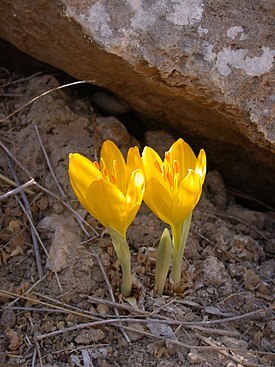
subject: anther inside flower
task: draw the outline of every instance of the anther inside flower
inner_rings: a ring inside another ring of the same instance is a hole
[[[168,190],[170,190],[172,194],[174,191],[178,189],[180,176],[179,171],[180,173],[179,164],[177,160],[174,160],[171,162],[170,152],[165,152],[165,160],[163,164],[162,162],[162,165],[157,161],[154,162],[155,166],[159,171],[162,175],[162,176],[165,182],[166,180],[168,184]]]

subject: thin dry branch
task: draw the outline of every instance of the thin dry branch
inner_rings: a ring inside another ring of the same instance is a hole
[[[115,304],[115,297],[114,296],[111,284],[110,283],[106,273],[104,267],[100,258],[100,255],[92,251],[92,254],[96,259],[100,268],[107,286],[112,302]],[[125,330],[122,328],[120,328],[121,331],[124,337],[128,343],[131,343],[131,341]],[[115,305],[113,306],[115,314],[118,318],[120,318],[119,312],[117,307]]]
[[[83,81],[78,81],[62,85],[51,89],[38,95],[27,102],[11,113],[0,120],[0,123],[3,122],[7,121],[9,118],[15,115],[22,110],[31,104],[38,99],[47,95],[57,90],[63,89],[71,86],[76,85],[90,83],[94,83],[94,81],[90,80],[81,80]]]
[[[117,318],[101,320],[88,323],[84,323],[71,327],[66,328],[49,333],[40,335],[38,336],[39,340],[49,337],[69,332],[76,330],[80,330],[86,328],[91,328],[108,325],[115,324],[119,321],[121,322],[134,323],[139,323],[143,324],[154,323],[170,325],[181,325],[186,327],[201,326],[209,325],[209,322],[205,321],[190,322],[175,320],[166,320],[154,318],[150,318],[144,319],[137,318],[123,317],[124,318],[117,319]],[[233,321],[231,317],[226,319],[214,320],[216,324],[217,322],[221,323]],[[252,317],[252,312],[242,315],[238,316],[244,318]],[[254,316],[259,312],[254,311]],[[261,312],[263,310],[257,310]]]
[[[51,257],[50,257],[48,252],[44,245],[43,241],[42,241],[40,236],[31,218],[23,205],[19,199],[18,198],[18,203],[24,212],[27,217],[31,227],[37,239],[45,253],[49,261],[50,262],[52,263]],[[62,292],[62,288],[58,275],[56,271],[54,271],[54,272],[60,292]]]
[[[71,206],[71,205],[57,195],[55,194],[51,191],[34,181],[34,184],[37,188],[53,197],[54,198],[63,205],[70,211],[74,214],[78,221],[80,221],[86,225],[90,230],[94,232],[96,236],[98,235],[97,231],[86,221],[80,215],[80,214],[75,211]],[[4,143],[0,140],[0,146],[4,151],[26,174],[29,178],[29,179],[33,179],[32,175],[30,173],[24,166],[11,152]],[[81,227],[85,234],[89,237],[89,234],[86,229],[82,226]]]
[[[34,226],[31,208],[27,197],[25,192],[21,188],[20,192],[24,205],[22,204],[17,195],[15,195],[15,197],[18,203],[21,207],[28,219],[30,226],[34,252],[36,261],[37,269],[39,278],[43,278],[43,270],[42,266],[40,253],[38,244],[37,240],[37,236],[34,230]],[[7,161],[11,172],[14,179],[18,187],[22,186],[21,185],[12,160],[11,161],[10,157],[6,154]]]
[[[0,88],[8,87],[9,86],[20,83],[31,80],[32,79],[37,76],[41,75],[42,73],[43,72],[39,72],[35,73],[27,77],[14,80],[15,81],[10,81],[4,84],[0,85]],[[8,70],[7,72],[9,73]],[[1,69],[3,69],[2,67]],[[9,78],[10,80],[10,77]]]
[[[0,195],[0,200],[6,199],[8,197],[16,194],[22,191],[22,190],[26,192],[27,192],[26,188],[32,185],[34,185],[34,179],[32,179],[26,182],[27,183],[22,184],[14,189],[9,191],[4,194]],[[29,190],[28,189],[28,193],[30,193],[35,194]],[[0,176],[3,176],[3,175],[0,174]],[[2,177],[0,177],[1,180]]]
[[[221,213],[219,212],[213,213],[213,212],[201,209],[197,209],[201,212],[203,212],[210,216],[215,217],[217,216],[223,218],[233,220],[242,224],[253,230],[256,233],[262,238],[266,240],[268,240],[268,238],[263,234],[254,226],[250,224],[235,216]]]
[[[107,300],[100,298],[92,296],[88,296],[88,301],[92,303],[100,304],[104,304],[109,306],[119,308],[123,310],[129,311],[132,314],[137,314],[143,316],[152,316],[154,312],[150,312],[134,308],[130,306],[125,304],[121,304],[113,301]]]
[[[269,367],[261,364],[257,364],[249,362],[244,361],[232,354],[233,350],[236,353],[244,353],[244,350],[240,349],[233,348],[227,347],[225,348],[220,346],[213,342],[208,338],[203,337],[203,336],[196,332],[196,336],[202,341],[213,348],[213,350],[227,358],[238,364],[238,366],[257,367]],[[246,350],[246,353],[252,354],[256,352],[252,351]]]
[[[54,171],[50,162],[50,160],[44,145],[41,138],[37,125],[34,125],[34,127],[39,143],[41,147],[47,163],[47,165],[54,180],[60,192],[63,199],[72,210],[72,207],[70,203],[69,203],[66,195],[54,172]],[[88,233],[83,225],[83,222],[77,217],[79,224],[84,232],[87,232],[84,234],[88,235]],[[96,230],[95,232],[94,230],[95,234],[97,234]]]

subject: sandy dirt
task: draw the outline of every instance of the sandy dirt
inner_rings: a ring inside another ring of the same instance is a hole
[[[24,201],[20,193],[2,198],[0,208],[0,366],[85,366],[171,367],[176,366],[272,366],[275,360],[275,323],[272,313],[274,309],[274,285],[275,263],[274,255],[275,213],[270,209],[256,211],[237,205],[234,197],[228,194],[219,172],[209,171],[201,200],[194,213],[183,266],[182,285],[175,294],[168,281],[163,296],[156,296],[153,291],[156,246],[165,225],[143,204],[127,235],[131,250],[134,284],[134,293],[132,299],[124,300],[119,293],[121,278],[120,268],[109,237],[104,228],[81,207],[70,188],[67,171],[69,152],[79,152],[91,158],[97,158],[103,139],[113,138],[124,152],[133,144],[144,145],[144,140],[137,141],[116,118],[111,118],[91,104],[92,99],[83,95],[74,87],[52,92],[17,110],[34,97],[60,84],[53,75],[18,75],[1,70],[0,134],[1,146],[8,148],[7,152],[0,148],[0,195],[4,195],[14,187],[6,179],[26,183],[33,177],[40,186],[30,185]],[[156,133],[147,135],[146,143],[162,150],[163,142]],[[34,238],[40,254],[40,268],[34,252]],[[101,104],[104,108],[104,95]]]

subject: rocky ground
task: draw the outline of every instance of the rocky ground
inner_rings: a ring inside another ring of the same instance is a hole
[[[70,187],[67,172],[69,152],[79,152],[91,158],[97,158],[102,142],[112,137],[124,152],[132,145],[151,145],[162,153],[176,138],[162,131],[144,131],[138,119],[125,104],[93,88],[88,95],[74,86],[43,95],[29,103],[36,96],[61,84],[53,75],[18,75],[3,69],[0,74],[1,116],[0,194],[1,198],[0,215],[0,366],[133,366],[218,366],[272,366],[275,360],[274,339],[275,323],[272,313],[274,309],[274,282],[275,264],[274,253],[275,211],[263,205],[256,211],[241,206],[227,190],[219,173],[209,170],[200,203],[195,209],[183,267],[183,282],[177,294],[172,292],[171,285],[167,283],[164,296],[160,297],[152,293],[155,263],[155,247],[165,226],[146,207],[142,207],[127,234],[132,253],[134,292],[132,299],[124,300],[119,293],[120,271],[109,236],[99,224],[83,210],[76,200]],[[27,186],[25,195],[4,195],[14,187],[12,182],[28,183],[32,177],[38,184]],[[131,136],[124,125],[114,115],[123,121],[135,137]]]

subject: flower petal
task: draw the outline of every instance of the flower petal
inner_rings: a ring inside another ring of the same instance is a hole
[[[75,194],[82,205],[86,208],[85,198],[88,189],[92,182],[101,176],[101,172],[96,167],[89,159],[77,153],[71,153],[69,156],[69,170],[68,168],[69,173],[70,181]]]
[[[101,158],[104,161],[109,177],[113,176],[116,177],[116,184],[121,191],[125,194],[126,190],[127,182],[125,172],[125,160],[121,152],[114,142],[108,140],[103,143],[101,150],[100,157],[100,161],[101,171],[103,170]],[[104,171],[103,174],[104,176]]]
[[[128,151],[126,164],[129,175],[130,176],[133,171],[137,169],[139,169],[143,170],[143,167],[141,158],[138,147],[136,145],[135,147],[131,147]]]
[[[92,183],[89,188],[87,192],[86,199],[87,209],[92,216],[93,216],[101,223],[106,227],[112,226],[114,228],[124,236],[125,236],[127,227],[126,221],[128,213],[127,212],[127,206],[126,199],[122,192],[119,189],[119,188],[107,181],[101,178]]]
[[[179,180],[182,181],[188,173],[188,169],[194,169],[196,160],[196,157],[193,151],[189,145],[181,138],[179,138],[171,147],[169,150],[171,164],[175,159],[178,162],[179,166],[179,170],[180,176]]]
[[[71,180],[73,181],[77,181],[79,185],[80,185],[84,188],[88,189],[88,188],[93,180],[97,179],[98,176],[102,176],[98,168],[87,158],[78,153],[71,153],[69,156],[69,175]]]
[[[145,192],[144,197],[144,201],[148,207],[152,210],[154,214],[167,224],[172,225],[173,221],[173,217],[171,215],[171,211],[172,197],[170,193],[161,183],[161,182],[152,176],[146,184]]]
[[[196,172],[200,175],[202,184],[203,184],[205,178],[206,172],[206,155],[204,150],[202,149],[201,149],[196,161],[195,168],[195,172]]]
[[[174,224],[181,224],[194,208],[197,204],[201,195],[202,189],[202,185],[201,178],[194,170],[189,170],[189,172],[185,179],[181,183],[177,192],[173,199],[171,207],[170,215],[172,219]]]
[[[142,160],[144,173],[146,181],[153,177],[161,181],[163,180],[162,175],[161,169],[162,167],[162,163],[163,163],[159,155],[151,148],[147,146],[143,149],[142,156]]]
[[[128,214],[126,220],[126,227],[127,229],[134,219],[140,206],[143,199],[144,192],[145,186],[145,181],[144,176],[142,170],[138,169],[136,169],[131,175],[129,181],[126,196],[127,210]]]

